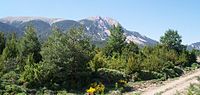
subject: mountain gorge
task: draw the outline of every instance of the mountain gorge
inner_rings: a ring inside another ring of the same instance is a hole
[[[55,18],[35,17],[9,17],[1,18],[0,21],[0,31],[2,31],[6,33],[11,32],[16,32],[18,36],[19,35],[23,35],[26,26],[30,25],[34,27],[38,33],[38,36],[41,38],[47,38],[51,33],[52,28],[57,28],[62,31],[66,31],[70,29],[71,28],[81,26],[85,29],[87,35],[88,35],[91,37],[93,41],[97,42],[101,42],[107,40],[109,35],[110,35],[109,29],[114,25],[120,25],[122,26],[119,22],[111,18],[106,17],[94,16],[95,17],[91,17],[83,19],[78,21],[72,20],[68,20],[61,18]],[[126,35],[127,39],[127,41],[132,41],[138,44],[143,46],[146,45],[153,45],[157,43],[157,41],[151,39],[138,33],[138,32],[126,30],[127,29],[123,28],[125,32],[124,35]]]

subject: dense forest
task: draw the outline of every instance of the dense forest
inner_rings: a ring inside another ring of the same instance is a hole
[[[196,55],[199,54],[197,50],[188,51],[186,47],[182,43],[181,37],[176,30],[169,29],[160,39],[160,43],[154,46],[149,46],[141,47],[132,42],[127,42],[126,38],[123,34],[124,30],[119,26],[114,26],[110,30],[111,34],[107,42],[103,47],[99,47],[92,43],[90,37],[86,35],[83,28],[73,28],[68,31],[64,32],[57,29],[53,29],[51,34],[46,41],[40,41],[37,36],[37,32],[32,26],[28,26],[23,37],[18,38],[15,34],[5,34],[0,31],[0,94],[5,95],[16,95],[14,94],[22,95],[35,94],[39,95],[44,94],[48,95],[52,94],[65,95],[68,93],[80,93],[103,94],[108,92],[111,90],[115,90],[126,91],[126,84],[131,81],[131,82],[155,79],[163,80],[180,76],[188,69],[199,67],[196,61]]]

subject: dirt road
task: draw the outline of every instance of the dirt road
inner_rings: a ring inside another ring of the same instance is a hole
[[[142,92],[141,93],[141,95],[173,95],[177,93],[177,92],[181,92],[186,93],[186,89],[191,85],[189,84],[198,83],[197,78],[197,76],[200,76],[200,69],[198,69],[194,71],[180,77],[174,80],[170,80],[166,82],[165,81],[163,85],[159,85],[159,86],[157,85],[148,87],[144,89],[139,90],[141,91],[133,92],[126,93],[123,95],[134,95],[134,93]]]
[[[194,72],[188,75],[183,76],[179,78],[178,79],[165,84],[162,86],[157,87],[153,87],[149,88],[140,95],[153,95],[157,94],[162,95],[173,95],[177,93],[177,91],[180,92],[184,92],[186,88],[187,88],[191,85],[189,84],[198,83],[197,78],[197,76],[200,76],[200,69],[199,69]]]

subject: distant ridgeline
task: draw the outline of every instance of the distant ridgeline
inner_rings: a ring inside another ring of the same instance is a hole
[[[91,17],[77,21],[72,20],[68,20],[60,18],[55,18],[35,17],[9,17],[1,18],[0,21],[0,31],[7,33],[10,32],[16,32],[16,35],[19,36],[23,35],[24,31],[26,27],[31,25],[32,26],[36,29],[38,36],[41,39],[46,39],[51,32],[52,29],[54,28],[59,29],[59,30],[64,32],[74,27],[78,27],[82,26],[84,29],[87,35],[91,37],[92,41],[98,45],[98,44],[101,45],[106,44],[104,43],[107,39],[110,34],[109,28],[110,30],[113,25],[121,25],[119,22],[111,18],[105,17],[101,17],[97,16],[95,17]],[[153,45],[157,44],[157,41],[151,39],[145,36],[143,36],[137,32],[131,31],[129,31],[124,28],[123,28],[125,32],[123,33],[126,35],[127,39],[127,41],[132,41],[137,44],[142,46],[149,45]]]

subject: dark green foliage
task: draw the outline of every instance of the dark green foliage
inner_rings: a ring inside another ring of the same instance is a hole
[[[126,43],[122,49],[122,55],[126,57],[131,55],[132,56],[139,53],[139,48],[135,43],[131,42],[130,43]]]
[[[200,56],[200,50],[193,49],[192,52],[195,53],[196,56]]]
[[[186,47],[182,45],[181,46],[182,41],[181,37],[178,33],[178,31],[170,29],[167,31],[166,31],[165,35],[160,38],[161,45],[162,43],[163,45],[168,47],[168,48],[176,50],[178,52],[182,51],[182,50],[186,49]]]
[[[37,62],[41,61],[41,57],[40,53],[39,53],[41,49],[41,45],[37,37],[37,36],[36,32],[34,28],[30,26],[29,25],[26,29],[25,34],[20,41],[19,48],[20,57],[25,57],[25,58],[29,55],[33,54],[33,56],[34,62],[39,63]]]
[[[4,49],[0,59],[0,71],[4,73],[7,72],[17,69],[17,63],[18,65],[17,57],[18,53],[19,55],[17,45],[17,40],[15,34],[12,34],[11,36],[10,34],[8,38],[7,36],[6,45],[5,49]]]
[[[122,53],[122,49],[125,45],[125,42],[126,38],[124,34],[123,35],[124,31],[123,28],[120,26],[114,26],[112,27],[114,28],[110,29],[110,33],[111,33],[109,38],[105,47],[104,52],[107,56],[112,56],[113,51],[114,52],[118,53]]]
[[[136,72],[132,77],[134,81],[148,80],[155,79],[160,79],[164,76],[163,75],[157,72],[149,71],[141,70],[143,71]]]
[[[4,50],[3,49],[2,59],[5,60],[9,59],[10,58],[16,58],[18,54],[17,41],[15,34],[11,34],[13,35],[9,35],[8,39],[7,37],[6,46]]]
[[[68,86],[72,88],[74,87],[81,86],[80,83],[82,82],[83,84],[84,79],[90,78],[89,77],[90,71],[88,62],[91,60],[93,55],[92,54],[93,48],[86,36],[83,34],[84,32],[82,28],[77,28],[79,29],[73,29],[69,30],[66,34],[63,34],[57,31],[54,32],[53,35],[50,36],[48,40],[44,45],[41,52],[43,59],[43,64],[46,66],[55,66],[51,68],[49,68],[49,74],[48,76],[50,80],[54,83],[62,85],[66,87]]]
[[[5,37],[3,32],[0,32],[0,54],[2,54],[3,50],[5,47]]]
[[[98,78],[104,82],[102,83],[108,83],[109,84],[118,82],[120,80],[126,80],[127,77],[125,73],[119,71],[114,69],[100,68],[102,69],[98,69],[97,73],[98,71],[98,75],[96,76],[100,77]]]
[[[198,56],[195,51],[190,51],[189,53],[189,57],[188,60],[189,58],[189,63],[197,63],[197,56]]]

